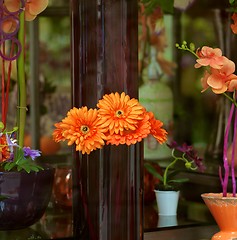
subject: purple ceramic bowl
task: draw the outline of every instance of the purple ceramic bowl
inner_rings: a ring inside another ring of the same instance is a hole
[[[38,172],[33,172],[29,173],[23,172],[0,172],[0,193],[1,197],[0,204],[0,230],[12,230],[25,228],[30,226],[37,222],[43,215],[48,205],[51,196],[55,169],[48,167]]]

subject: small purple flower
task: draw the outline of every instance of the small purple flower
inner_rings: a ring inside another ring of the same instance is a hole
[[[13,152],[14,147],[19,147],[16,142],[17,142],[16,139],[15,140],[12,133],[10,136],[6,133],[5,135],[6,137],[7,143],[9,147],[10,152]]]
[[[203,159],[198,156],[196,151],[194,150],[192,146],[190,146],[185,143],[184,142],[181,146],[176,143],[178,142],[173,141],[169,144],[167,144],[169,148],[174,149],[185,154],[188,159],[192,161],[196,165],[199,170],[199,171],[203,172],[205,170],[205,166],[203,164]]]
[[[41,151],[32,149],[29,147],[23,147],[24,155],[26,157],[31,157],[33,161],[34,160],[36,159],[34,158],[41,156]]]

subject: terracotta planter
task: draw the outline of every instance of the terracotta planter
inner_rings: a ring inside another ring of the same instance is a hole
[[[219,232],[214,235],[213,236],[211,240],[232,240],[237,239],[237,198],[231,196],[233,195],[229,193],[227,197],[222,197],[222,193],[206,193],[201,195],[205,203],[209,209],[220,229],[220,232]]]
[[[50,168],[46,168],[38,172],[33,172],[29,173],[23,172],[0,172],[0,195],[7,198],[0,200],[0,230],[9,230],[22,229],[27,227],[37,222],[43,215],[48,205],[51,195],[54,176],[54,169]]]

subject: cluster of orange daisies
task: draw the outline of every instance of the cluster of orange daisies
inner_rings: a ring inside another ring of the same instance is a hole
[[[97,109],[88,109],[87,106],[79,108],[74,107],[68,112],[66,117],[60,122],[55,124],[56,128],[53,133],[53,137],[56,142],[64,141],[68,141],[68,145],[72,145],[75,144],[76,150],[82,152],[82,154],[89,153],[94,150],[102,148],[106,144],[118,145],[123,144],[131,145],[141,141],[151,133],[161,145],[163,143],[167,140],[167,131],[161,127],[163,127],[163,123],[155,118],[153,112],[147,112],[145,108],[141,105],[137,99],[131,98],[123,92],[120,95],[117,91],[116,93],[106,94],[103,97],[97,104]]]

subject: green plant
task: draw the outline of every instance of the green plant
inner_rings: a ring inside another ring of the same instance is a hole
[[[40,156],[40,151],[31,149],[24,146],[24,135],[26,123],[26,114],[27,110],[26,101],[27,97],[26,93],[25,62],[25,55],[26,21],[31,21],[35,19],[37,15],[43,11],[48,6],[48,0],[32,0],[34,1],[16,0],[12,1],[6,0],[0,2],[1,16],[1,25],[0,30],[1,34],[0,38],[1,42],[0,61],[2,71],[1,84],[1,112],[0,131],[0,168],[7,171],[14,170],[20,171],[23,170],[27,172],[43,170],[39,165],[34,161],[36,157]],[[17,113],[16,126],[11,130],[8,129],[7,118],[9,99],[10,84],[11,76],[14,65],[15,62],[16,66],[17,76],[16,82],[18,92],[16,109]]]
[[[189,179],[187,178],[178,178],[177,176],[181,169],[179,166],[179,168],[175,168],[178,162],[183,163],[186,169],[194,171],[197,170],[202,171],[204,170],[204,166],[202,162],[202,158],[198,157],[197,153],[193,148],[192,146],[188,146],[188,145],[184,143],[181,147],[175,142],[174,141],[170,144],[166,144],[171,148],[172,148],[172,155],[173,159],[167,166],[164,171],[163,175],[162,175],[156,171],[155,167],[153,166],[149,163],[145,163],[144,165],[147,170],[156,178],[158,178],[160,182],[159,183],[156,187],[159,190],[169,191],[170,190],[178,190],[180,186],[180,184],[189,181]]]
[[[166,13],[173,13],[174,0],[141,0],[141,3],[143,3],[145,7],[145,13],[148,15],[152,13],[155,9],[160,8]]]

